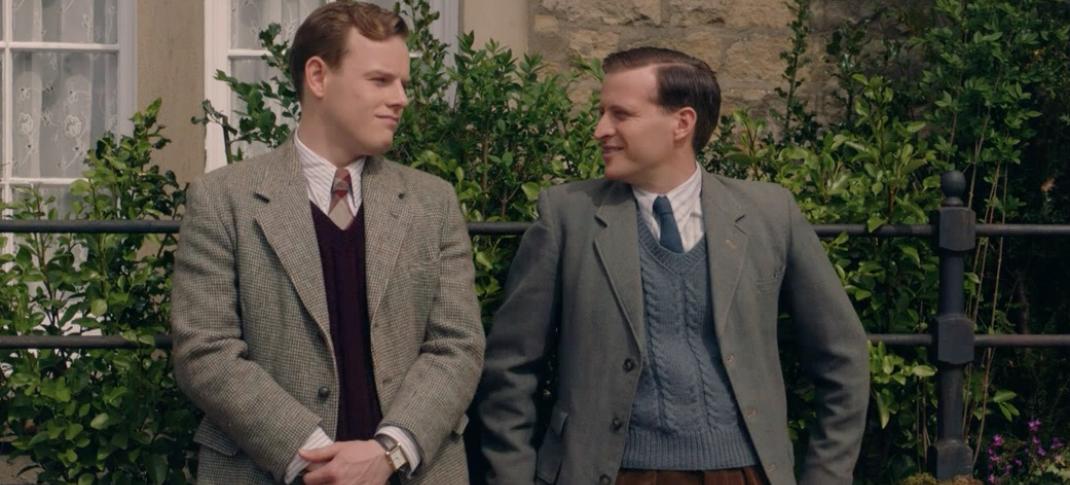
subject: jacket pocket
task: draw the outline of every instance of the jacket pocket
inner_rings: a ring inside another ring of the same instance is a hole
[[[232,457],[238,454],[240,450],[237,444],[222,431],[208,420],[204,418],[194,435],[193,441],[216,452],[228,457]]]
[[[764,277],[760,277],[755,283],[755,287],[759,293],[763,293],[777,291],[779,290],[783,277],[783,268],[779,268],[771,274]]]
[[[563,435],[568,415],[556,405],[551,412],[549,425],[537,454],[536,473],[537,478],[551,484],[556,483],[562,463],[564,454]]]

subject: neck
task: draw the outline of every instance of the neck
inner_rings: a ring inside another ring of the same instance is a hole
[[[305,146],[338,168],[343,168],[355,160],[367,154],[354,150],[343,142],[347,137],[337,129],[331,128],[331,124],[325,122],[320,117],[303,115],[297,129],[297,135]]]
[[[659,165],[658,170],[650,175],[649,180],[638,181],[633,184],[643,191],[659,194],[665,194],[678,187],[688,180],[698,169],[694,155],[688,155],[673,158]]]

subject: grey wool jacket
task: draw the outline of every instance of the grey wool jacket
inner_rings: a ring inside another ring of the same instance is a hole
[[[485,428],[482,451],[489,463],[488,483],[506,485],[538,483],[575,484],[612,484],[621,466],[631,412],[646,352],[636,210],[630,185],[599,179],[552,187],[540,194],[538,220],[525,234],[510,271],[504,302],[497,314],[489,337],[478,414]],[[714,331],[720,347],[720,357],[762,469],[771,485],[849,485],[864,429],[869,387],[867,348],[863,328],[821,244],[786,189],[772,184],[734,180],[703,172],[701,195],[713,306]],[[786,389],[781,370],[778,317],[782,309],[788,312],[802,366],[814,380],[817,419],[798,479],[787,423]],[[550,354],[556,354],[556,394],[546,422],[537,420],[535,396]]]

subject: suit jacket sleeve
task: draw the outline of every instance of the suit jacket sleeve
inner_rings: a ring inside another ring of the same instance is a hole
[[[785,190],[791,228],[787,264],[782,289],[798,339],[801,363],[816,385],[817,426],[811,432],[800,485],[852,484],[853,468],[858,457],[865,424],[869,388],[868,355],[864,330],[817,236],[800,211],[790,193]]]
[[[183,219],[173,278],[172,309],[173,356],[177,383],[196,405],[260,467],[270,472],[277,481],[283,480],[287,466],[301,445],[319,425],[320,418],[281,388],[261,366],[247,359],[247,346],[243,340],[235,262],[235,241],[223,222],[224,218],[212,204],[212,189],[195,182],[188,191],[187,213]]]
[[[496,314],[489,337],[479,414],[484,427],[483,452],[489,466],[488,484],[520,484],[534,482],[536,463],[536,451],[533,445],[536,420],[536,395],[552,333],[558,324],[560,292],[558,271],[560,251],[549,205],[549,192],[543,192],[538,203],[540,217],[526,232],[510,269],[504,302]]]
[[[475,392],[483,362],[485,338],[474,288],[474,272],[470,240],[465,222],[452,187],[442,182],[443,205],[446,209],[440,228],[441,234],[439,260],[440,270],[435,294],[426,325],[426,334],[415,362],[409,367],[389,409],[385,410],[381,426],[396,426],[409,432],[419,448],[421,459],[431,463],[446,438],[452,433],[460,435],[466,422],[465,413]]]

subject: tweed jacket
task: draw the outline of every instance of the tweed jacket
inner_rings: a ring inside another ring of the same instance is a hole
[[[539,220],[526,232],[509,274],[505,299],[489,335],[479,414],[484,426],[483,453],[489,463],[488,483],[513,485],[522,483],[613,484],[622,460],[630,415],[646,351],[635,201],[630,185],[595,179],[546,189],[539,198]],[[778,314],[787,309],[801,362],[816,384],[817,427],[812,431],[800,482],[810,485],[849,484],[861,442],[868,399],[868,362],[864,331],[822,246],[787,190],[773,184],[739,181],[703,172],[701,198],[716,337],[732,391],[763,470],[771,485],[795,485],[793,447],[788,434],[785,384],[782,377],[778,338]],[[546,356],[556,353],[556,394],[546,421],[538,419],[533,397],[542,379]]]
[[[206,415],[193,439],[201,445],[197,481],[230,485],[282,482],[287,465],[318,425],[333,439],[337,423],[339,388],[321,263],[306,186],[291,140],[271,153],[211,172],[191,184],[175,263],[172,318],[174,373],[179,386]],[[382,425],[394,425],[410,431],[421,451],[422,462],[410,484],[468,484],[462,433],[468,420],[464,413],[474,393],[482,364],[484,336],[476,297],[469,236],[452,187],[436,177],[372,156],[366,163],[361,180],[366,237],[367,307],[369,312],[373,374],[383,415]]]

